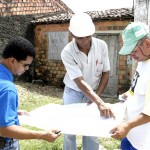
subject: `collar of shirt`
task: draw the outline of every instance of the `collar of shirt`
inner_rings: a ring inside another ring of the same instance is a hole
[[[14,79],[13,75],[12,74],[9,70],[10,69],[8,69],[2,64],[0,64],[0,79],[3,79],[8,80],[12,82]]]

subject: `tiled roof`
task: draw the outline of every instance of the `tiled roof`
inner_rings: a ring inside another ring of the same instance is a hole
[[[73,12],[67,5],[60,0],[46,0],[48,1],[40,0],[8,0],[1,0],[0,3],[0,16],[5,16],[22,15],[35,15],[47,13],[52,12],[62,11],[66,12],[68,11]]]
[[[93,20],[102,19],[100,20],[105,19],[109,19],[107,20],[112,19],[110,20],[115,19],[119,19],[132,18],[134,17],[133,10],[132,8],[126,9],[128,8],[124,8],[120,9],[112,9],[104,11],[97,11],[87,12],[92,18]]]
[[[120,9],[112,9],[104,11],[93,11],[87,12],[92,18],[94,20],[121,20],[125,19],[134,18],[134,16],[133,9],[131,8],[122,8]],[[56,13],[45,16],[38,17],[33,20],[32,23],[37,24],[45,24],[60,23],[69,22],[70,19],[73,14],[68,12],[69,13],[60,12],[56,12]]]
[[[30,21],[35,24],[45,24],[50,23],[48,24],[53,23],[59,23],[68,22],[73,14],[68,12],[69,13],[61,12],[55,12],[57,13],[42,16],[38,17],[40,16],[36,17],[33,21]]]

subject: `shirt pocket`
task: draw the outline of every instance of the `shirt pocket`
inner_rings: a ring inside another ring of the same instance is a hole
[[[97,63],[96,66],[95,72],[95,76],[97,76],[97,77],[101,75],[103,68],[103,64],[101,63]]]

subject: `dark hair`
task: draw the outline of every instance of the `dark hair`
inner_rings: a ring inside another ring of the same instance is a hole
[[[5,58],[9,58],[13,57],[14,58],[18,61],[24,60],[28,57],[26,56],[30,56],[34,58],[35,58],[35,53],[36,55],[35,49],[31,42],[26,39],[22,37],[18,36],[19,37],[16,37],[9,41],[5,48],[4,49],[2,53],[2,57]]]

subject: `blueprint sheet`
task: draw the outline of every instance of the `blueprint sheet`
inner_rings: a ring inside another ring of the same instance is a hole
[[[49,104],[38,108],[32,111],[31,111],[29,116],[19,116],[20,123],[23,124],[35,127],[46,130],[55,129],[61,130],[61,133],[79,135],[91,136],[106,137],[110,137],[109,131],[116,125],[121,123],[124,115],[124,112],[125,108],[124,103],[109,104],[112,109],[117,119],[100,117],[100,113],[97,107],[94,103],[88,106],[84,103],[79,103],[77,104],[62,105],[58,104]]]

